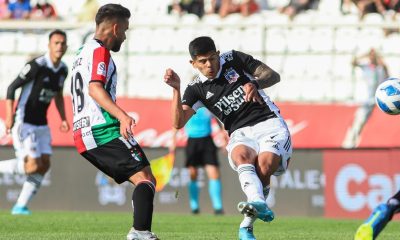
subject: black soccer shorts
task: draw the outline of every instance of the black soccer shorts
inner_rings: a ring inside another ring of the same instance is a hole
[[[187,144],[185,149],[186,157],[186,164],[185,162],[186,167],[191,166],[198,167],[206,165],[210,165],[219,166],[219,163],[217,157],[217,148],[215,145],[211,136],[200,138],[188,138]]]
[[[135,142],[129,141],[124,139],[121,137],[113,140],[105,144],[81,153],[81,155],[85,158],[96,167],[104,173],[109,176],[113,178],[119,184],[124,182],[128,180],[131,176],[140,171],[145,167],[150,165],[148,160],[145,154],[140,146]]]

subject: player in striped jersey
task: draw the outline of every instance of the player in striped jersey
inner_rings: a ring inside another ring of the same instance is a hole
[[[50,33],[49,38],[48,53],[38,57],[28,62],[14,81],[9,86],[7,91],[6,110],[6,119],[5,124],[8,132],[12,132],[14,148],[17,158],[0,162],[0,172],[14,174],[26,174],[27,177],[24,183],[20,194],[11,212],[14,215],[27,215],[32,213],[28,208],[28,204],[40,187],[44,176],[50,167],[50,157],[52,153],[51,144],[51,137],[50,130],[47,124],[47,110],[53,98],[55,99],[56,106],[62,120],[60,128],[62,132],[69,132],[69,125],[66,119],[64,107],[63,91],[64,81],[68,73],[68,68],[61,60],[67,49],[67,37],[64,31],[59,30],[55,30]],[[22,88],[15,113],[13,107],[14,105],[15,93],[18,88]]]
[[[72,68],[71,92],[73,101],[73,112],[74,116],[73,131],[75,144],[79,153],[96,167],[119,183],[129,181],[136,186],[132,194],[133,216],[133,225],[127,236],[128,240],[137,239],[152,240],[159,239],[151,230],[153,207],[153,202],[155,191],[155,179],[150,168],[149,162],[141,148],[132,135],[136,121],[116,104],[116,96],[117,74],[115,64],[109,51],[118,52],[126,37],[126,32],[129,27],[130,10],[118,4],[106,4],[99,9],[96,15],[96,29],[94,39],[90,40],[78,50]]]
[[[231,137],[227,146],[230,166],[238,173],[241,186],[247,197],[247,201],[238,203],[238,210],[245,216],[239,228],[239,238],[243,240],[251,240],[255,239],[253,232],[253,223],[258,218],[267,222],[274,220],[274,213],[267,207],[266,198],[269,192],[270,179],[271,175],[279,176],[286,171],[292,152],[291,139],[289,131],[285,122],[281,116],[278,108],[261,89],[269,87],[280,81],[280,76],[265,64],[244,53],[233,50],[222,54],[217,51],[213,40],[208,37],[198,37],[189,44],[189,50],[191,57],[190,63],[199,71],[199,76],[189,83],[181,100],[180,83],[180,77],[171,69],[167,69],[164,77],[166,83],[173,88],[172,112],[173,116],[173,128],[181,129],[200,107],[204,106],[222,122]]]

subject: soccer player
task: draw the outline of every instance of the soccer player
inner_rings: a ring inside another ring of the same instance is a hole
[[[69,132],[69,125],[66,119],[64,107],[63,91],[64,81],[68,72],[68,68],[61,60],[67,49],[67,37],[64,31],[58,30],[53,30],[49,36],[48,53],[38,57],[28,62],[14,81],[9,86],[7,92],[5,125],[8,133],[12,132],[14,146],[17,158],[0,162],[0,172],[14,174],[26,174],[27,178],[23,184],[22,189],[16,203],[12,209],[11,213],[15,215],[27,215],[31,213],[27,206],[29,202],[39,189],[44,176],[50,167],[50,157],[52,153],[50,129],[47,124],[47,110],[52,99],[55,99],[56,106],[62,121],[60,127],[61,132]],[[14,109],[15,91],[22,86],[22,89],[15,113]]]
[[[357,230],[355,236],[355,240],[372,240],[377,238],[377,237],[387,224],[392,218],[394,214],[400,211],[400,190],[396,194],[391,197],[388,201],[377,206],[373,211],[369,217]]]
[[[99,8],[95,16],[96,28],[94,37],[79,49],[73,64],[72,71],[71,94],[72,94],[74,119],[73,128],[74,141],[77,149],[80,154],[101,171],[111,177],[119,184],[129,180],[135,187],[132,195],[133,215],[133,225],[127,236],[128,240],[136,239],[157,240],[157,236],[151,232],[153,209],[153,203],[156,182],[151,170],[149,162],[143,151],[133,137],[133,131],[136,121],[116,104],[116,91],[117,79],[116,66],[109,51],[118,52],[122,44],[125,40],[131,14],[128,9],[118,4],[106,4]]]
[[[192,214],[197,214],[200,212],[199,199],[199,188],[197,182],[198,172],[198,168],[204,167],[208,177],[208,189],[215,215],[223,214],[222,191],[222,187],[220,178],[219,165],[217,154],[217,148],[211,135],[212,133],[212,123],[213,115],[205,108],[200,108],[192,118],[185,124],[185,132],[188,137],[187,143],[185,147],[186,161],[185,166],[188,168],[190,176],[190,181],[188,186],[189,194],[189,201]],[[170,151],[175,151],[176,145],[176,135],[177,131],[174,128],[175,134]]]
[[[271,175],[279,176],[286,171],[292,152],[291,138],[288,128],[277,107],[261,89],[269,87],[280,81],[280,76],[265,64],[244,53],[234,50],[221,54],[217,51],[213,40],[209,37],[203,36],[192,40],[189,45],[190,61],[193,67],[199,71],[199,76],[190,82],[181,99],[180,78],[172,69],[167,69],[163,80],[173,88],[172,112],[173,120],[173,127],[178,129],[182,128],[201,106],[205,106],[224,124],[224,128],[229,132],[230,138],[227,148],[230,166],[238,173],[241,187],[247,197],[247,201],[238,203],[238,209],[244,216],[244,220],[240,223],[239,234],[239,239],[255,239],[253,232],[253,223],[258,218],[266,222],[274,220],[274,214],[267,206],[266,199],[268,195]]]

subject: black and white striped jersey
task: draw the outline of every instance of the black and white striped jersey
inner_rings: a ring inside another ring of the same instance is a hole
[[[182,97],[182,104],[187,105],[196,110],[204,105],[207,108],[223,123],[225,128],[230,134],[237,129],[242,127],[254,125],[273,117],[279,117],[279,109],[269,98],[263,90],[258,90],[265,103],[262,105],[256,102],[245,102],[245,95],[243,86],[254,78],[248,73],[253,73],[258,66],[262,63],[249,55],[241,52],[233,50],[220,55],[220,69],[215,79],[209,79],[200,73],[196,78],[189,83]]]
[[[38,57],[28,62],[24,67],[16,79],[9,85],[7,92],[7,99],[15,99],[15,90],[22,87],[21,93],[19,98],[15,117],[15,121],[22,121],[34,125],[47,125],[47,110],[53,97],[63,89],[64,83],[68,73],[68,69],[65,63],[61,62],[57,68],[54,67],[49,55],[49,53]]]

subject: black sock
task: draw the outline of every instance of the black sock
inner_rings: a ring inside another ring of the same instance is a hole
[[[146,230],[151,231],[152,218],[153,210],[153,202],[155,191],[154,185],[149,182],[142,182],[137,185],[132,195],[133,206],[134,208],[133,227],[137,230],[142,231]]]

